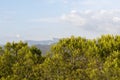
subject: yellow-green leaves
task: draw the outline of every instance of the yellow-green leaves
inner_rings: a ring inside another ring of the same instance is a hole
[[[100,37],[102,38],[94,39],[92,40],[79,37],[75,37],[73,36],[70,38],[66,38],[62,39],[57,43],[52,46],[51,49],[46,56],[43,57],[40,50],[34,46],[29,47],[27,44],[20,41],[21,42],[15,43],[16,42],[10,43],[9,42],[3,47],[5,48],[0,47],[0,80],[120,80],[120,36],[118,35],[115,36],[111,35],[104,35]]]

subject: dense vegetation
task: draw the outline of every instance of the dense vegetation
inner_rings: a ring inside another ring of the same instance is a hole
[[[91,40],[79,37],[74,37],[62,39],[57,43],[52,46],[50,51],[48,52],[46,56],[41,56],[41,51],[37,48],[33,46],[29,47],[27,44],[20,41],[19,43],[14,43],[16,42],[10,43],[9,42],[3,47],[4,48],[0,47],[0,80],[120,80],[120,36],[118,35],[115,36],[111,35],[104,35],[97,39]]]

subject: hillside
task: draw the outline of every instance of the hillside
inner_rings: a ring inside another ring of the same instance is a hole
[[[36,44],[38,45],[34,45],[41,50],[43,56],[44,55],[50,50],[51,45],[44,45]]]
[[[44,40],[40,41],[28,40],[24,41],[29,44],[27,45],[34,46],[35,46],[41,50],[43,56],[45,53],[46,55],[46,51],[47,53],[50,49],[50,46],[53,44],[57,43],[59,40],[59,38],[54,38],[51,40]]]

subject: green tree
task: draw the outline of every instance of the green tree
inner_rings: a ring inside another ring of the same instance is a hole
[[[106,60],[104,64],[104,75],[106,75],[106,80],[119,80],[120,76],[120,52],[117,51],[116,53],[116,51],[112,53],[111,54]]]
[[[30,47],[26,44],[28,43],[24,43],[21,41],[17,43],[14,43],[16,42],[10,43],[8,42],[4,47],[4,52],[1,56],[0,54],[0,78],[4,80],[4,79],[9,80],[23,80],[21,79],[28,80],[33,80],[34,78],[33,70],[34,70],[33,68],[34,66],[42,63],[44,58],[42,58],[41,53],[41,51],[35,47]]]
[[[92,39],[92,40],[79,37],[75,37],[73,36],[70,38],[66,38],[62,39],[57,43],[53,45],[47,55],[43,56],[41,54],[42,52],[37,47],[33,46],[28,46],[27,43],[24,43],[21,41],[17,43],[13,42],[11,43],[7,42],[3,49],[1,46],[0,49],[0,80],[119,80],[120,76],[120,36],[118,35],[115,36],[111,35],[104,35],[97,39]]]

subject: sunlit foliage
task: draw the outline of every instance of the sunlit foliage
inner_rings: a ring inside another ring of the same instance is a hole
[[[76,37],[72,36],[71,38],[66,38],[62,39],[57,43],[53,45],[52,45],[51,49],[47,54],[46,52],[46,56],[41,56],[42,52],[37,47],[33,46],[28,46],[27,43],[24,43],[21,41],[17,43],[13,42],[12,43],[8,42],[4,47],[0,47],[0,80],[120,80],[120,36],[118,35],[115,36],[111,35],[104,35],[99,38],[90,40],[91,39],[80,38],[82,37]]]

